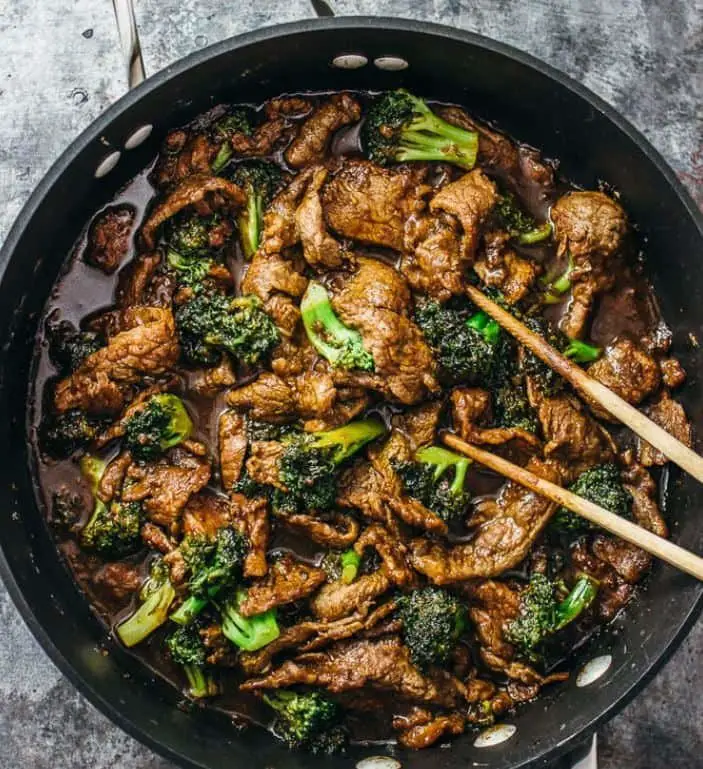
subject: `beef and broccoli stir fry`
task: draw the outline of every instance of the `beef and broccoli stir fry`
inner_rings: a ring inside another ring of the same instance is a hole
[[[689,421],[671,393],[686,379],[648,286],[621,201],[610,190],[579,190],[557,177],[557,164],[470,117],[465,111],[397,91],[376,95],[343,93],[279,97],[258,106],[220,107],[168,135],[155,164],[91,221],[48,306],[38,349],[41,412],[37,418],[40,481],[60,548],[82,587],[120,644],[144,656],[191,699],[267,726],[291,747],[321,753],[341,751],[349,741],[394,736],[404,747],[421,748],[495,721],[569,675],[570,652],[622,610],[651,565],[649,555],[441,446],[440,431],[447,429],[664,536],[657,484],[664,458],[573,392],[558,376],[467,300],[465,286],[476,284],[594,376],[687,444],[692,440]]]

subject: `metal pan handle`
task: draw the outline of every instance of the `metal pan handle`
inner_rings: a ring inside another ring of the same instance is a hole
[[[133,4],[133,0],[113,0],[113,7],[126,66],[128,86],[130,90],[140,84],[146,78]]]

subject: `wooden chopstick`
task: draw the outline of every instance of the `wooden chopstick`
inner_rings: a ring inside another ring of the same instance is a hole
[[[520,321],[474,286],[466,285],[466,293],[471,300],[520,342],[589,399],[597,403],[634,432],[664,454],[670,460],[703,483],[703,458],[600,382],[591,377],[582,369],[551,346],[543,337],[533,332]]]
[[[464,441],[453,434],[444,431],[441,436],[444,443],[452,449],[465,455],[505,477],[565,507],[620,538],[625,540],[683,571],[703,581],[703,559],[691,552],[598,505],[591,502],[511,462]]]

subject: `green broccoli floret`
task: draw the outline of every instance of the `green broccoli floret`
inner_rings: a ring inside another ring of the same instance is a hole
[[[249,443],[257,441],[272,441],[281,440],[286,436],[297,431],[296,426],[289,424],[276,424],[247,418],[246,423],[246,431],[247,439]]]
[[[206,257],[211,250],[210,239],[210,228],[219,221],[217,217],[204,217],[194,213],[187,214],[169,219],[166,228],[166,243],[169,250],[175,252],[182,257],[188,258],[195,257]]]
[[[106,341],[102,334],[96,332],[76,330],[72,323],[63,321],[56,325],[48,324],[49,348],[49,356],[52,362],[62,375],[66,376],[77,370],[86,358],[104,346]]]
[[[238,480],[232,485],[232,491],[236,493],[242,494],[249,499],[259,499],[257,498],[271,499],[273,494],[274,489],[271,487],[256,481],[252,478],[245,469]]]
[[[467,303],[451,303],[442,305],[434,301],[426,301],[415,309],[415,320],[435,353],[440,369],[440,376],[448,384],[467,384],[491,387],[506,376],[506,368],[512,358],[512,352],[507,339],[496,322],[491,320],[483,312],[475,313]]]
[[[602,352],[601,348],[581,341],[576,339],[572,339],[563,350],[563,354],[575,362],[581,364],[595,361],[599,358]]]
[[[104,425],[104,421],[92,418],[79,409],[72,409],[65,412],[47,417],[42,425],[41,440],[42,446],[48,455],[56,459],[61,459],[69,457],[75,452],[88,446],[96,437]]]
[[[320,283],[310,280],[300,306],[303,322],[309,341],[318,352],[335,367],[374,371],[374,357],[364,348],[363,339],[359,332],[344,325],[335,314],[328,292]]]
[[[170,268],[176,273],[177,279],[179,284],[190,288],[196,293],[200,292],[203,288],[203,283],[205,279],[209,274],[214,263],[213,260],[197,256],[184,256],[173,250],[169,250],[167,254],[167,260]]]
[[[285,449],[279,462],[279,479],[288,491],[275,493],[273,501],[274,508],[282,512],[321,511],[329,510],[334,504],[337,492],[337,478],[339,466],[368,443],[385,432],[385,427],[380,421],[373,419],[363,419],[326,432],[298,434],[284,439]]]
[[[238,133],[250,136],[253,132],[253,127],[248,112],[240,108],[221,118],[213,124],[213,134],[223,141],[212,165],[212,171],[216,174],[220,172],[229,162],[233,154],[233,150],[230,141],[233,135]]]
[[[606,463],[590,468],[579,475],[575,482],[568,487],[570,491],[622,517],[630,518],[633,500],[631,495],[622,485],[619,468],[614,463]],[[562,507],[556,511],[550,522],[550,530],[560,534],[578,536],[587,532],[594,528],[592,524],[566,508]]]
[[[567,592],[565,588],[542,574],[537,573],[532,575],[527,589],[521,593],[519,614],[508,626],[505,631],[506,640],[516,646],[519,652],[531,659],[540,658],[539,647],[545,639],[560,630],[579,616],[590,604],[597,594],[598,582],[586,575],[580,576],[571,591],[560,601],[559,594]]]
[[[520,208],[514,196],[510,192],[500,196],[493,212],[498,221],[498,225],[509,233],[512,238],[516,238],[522,245],[531,245],[542,241],[550,237],[552,233],[552,224],[548,221],[538,226],[534,218]]]
[[[316,755],[329,755],[342,752],[348,744],[348,735],[339,722],[341,714],[337,705],[317,692],[299,693],[286,690],[280,690],[262,696],[266,703],[276,711],[277,717],[273,726],[274,733],[286,742],[289,748],[306,750]]]
[[[508,383],[500,387],[493,392],[493,409],[496,426],[508,428],[519,428],[535,434],[538,427],[538,421],[530,406],[523,387],[521,384]]]
[[[454,164],[466,169],[472,169],[476,163],[478,148],[478,134],[450,124],[435,114],[423,100],[402,89],[383,93],[370,107],[362,128],[362,140],[369,159],[382,165],[390,163],[412,161],[440,161]]]
[[[189,415],[181,399],[173,394],[156,394],[149,398],[141,409],[128,418],[125,427],[124,444],[136,460],[150,460],[159,456],[169,449],[180,444],[190,436],[193,426]]]
[[[94,508],[92,516],[81,532],[80,537],[82,546],[94,551],[105,557],[119,558],[136,552],[141,546],[140,532],[143,515],[141,505],[136,502],[125,503],[113,499],[109,504],[102,501],[97,495],[99,483],[106,467],[105,461],[86,454],[81,460],[81,472],[89,480],[94,499]]]
[[[190,574],[188,585],[189,595],[178,609],[169,618],[178,624],[185,625],[191,622],[213,598],[223,591],[233,588],[241,577],[242,566],[248,550],[248,542],[242,534],[232,527],[225,527],[218,530],[214,538],[209,538],[203,535],[191,535],[186,537],[179,548]]]
[[[141,642],[159,627],[167,620],[169,609],[175,598],[176,594],[170,580],[168,566],[160,556],[152,562],[149,576],[140,590],[140,605],[130,617],[118,625],[115,632],[125,646],[131,647]]]
[[[568,259],[568,265],[562,273],[556,275],[547,273],[540,281],[545,289],[543,300],[546,304],[559,304],[563,299],[565,294],[571,290],[572,284],[571,277],[574,267],[573,258],[569,252]]]
[[[259,246],[263,224],[264,211],[283,184],[284,178],[281,168],[276,163],[260,160],[253,160],[237,163],[228,173],[229,178],[246,192],[247,199],[245,207],[241,211],[238,218],[240,240],[245,258],[250,259],[257,250]]]
[[[276,617],[276,610],[272,609],[257,615],[246,617],[240,613],[239,607],[247,595],[245,590],[239,588],[233,596],[219,606],[222,632],[235,646],[244,651],[255,651],[264,647],[280,636],[280,631]]]
[[[184,356],[190,363],[209,366],[217,362],[221,351],[225,351],[238,360],[248,364],[254,364],[267,355],[280,340],[279,331],[264,309],[260,299],[252,294],[233,299],[219,294],[195,296],[177,308],[175,318]]]
[[[397,602],[398,608],[398,615],[403,624],[402,633],[403,641],[410,651],[413,662],[423,670],[432,665],[442,665],[446,664],[467,624],[465,608],[454,595],[443,589],[435,587],[425,587],[413,591],[400,597]]]
[[[200,635],[198,625],[190,625],[192,626],[179,628],[166,639],[166,645],[174,662],[182,666],[188,682],[189,688],[188,692],[191,697],[197,699],[213,696],[219,694],[219,687],[211,671],[206,666],[207,650]]]
[[[414,461],[397,463],[394,468],[401,480],[406,493],[418,500],[426,507],[448,523],[458,520],[466,513],[471,497],[464,487],[466,476],[471,460],[441,447],[431,446],[420,449],[415,455]],[[454,472],[451,480],[445,476],[450,469]]]

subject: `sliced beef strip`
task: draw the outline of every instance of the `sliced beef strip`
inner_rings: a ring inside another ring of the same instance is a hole
[[[297,412],[296,406],[295,393],[284,380],[274,374],[264,372],[253,382],[229,391],[226,397],[227,403],[235,409],[246,410],[252,419],[275,422],[284,422],[292,420]]]
[[[83,256],[86,262],[108,274],[114,273],[127,256],[130,250],[130,238],[136,215],[136,211],[132,205],[120,205],[107,207],[94,218],[89,228],[86,247]]]
[[[661,373],[657,361],[648,353],[633,341],[622,336],[606,347],[603,356],[588,367],[588,374],[612,390],[629,403],[637,405],[650,395],[657,391],[661,382]],[[612,420],[610,413],[598,408],[597,415],[601,418]]]
[[[302,655],[295,660],[288,661],[263,678],[246,681],[241,687],[245,691],[286,687],[297,684],[322,687],[333,693],[338,693],[367,687],[383,691],[391,691],[403,699],[412,702],[422,702],[450,708],[460,705],[465,698],[465,689],[459,681],[443,671],[425,675],[412,664],[409,651],[396,636],[375,640],[353,640],[339,644],[324,652],[315,652]]]
[[[296,222],[296,212],[315,171],[314,167],[297,174],[291,182],[278,193],[271,202],[264,214],[263,224],[259,252],[266,256],[279,255],[299,242],[299,235]]]
[[[541,271],[541,267],[536,263],[520,256],[508,245],[509,237],[508,233],[496,231],[486,233],[484,240],[485,247],[484,251],[474,265],[474,269],[481,280],[485,285],[499,289],[503,295],[508,304],[515,304],[525,298]]]
[[[456,217],[460,223],[463,230],[462,251],[468,267],[473,261],[478,245],[481,227],[498,200],[497,186],[480,169],[475,169],[460,177],[459,179],[444,186],[436,193],[430,202],[430,211],[441,210]]]
[[[322,205],[320,198],[320,192],[329,172],[323,167],[317,167],[300,205],[295,214],[295,220],[306,262],[315,269],[331,269],[340,267],[350,254],[343,245],[329,234],[324,217]]]
[[[405,222],[413,212],[423,207],[422,198],[430,189],[423,184],[425,168],[404,167],[389,169],[382,168],[366,160],[348,160],[326,185],[321,196],[327,224],[340,235],[367,244],[391,248],[399,251],[403,249]]]
[[[153,523],[166,527],[169,533],[175,533],[179,529],[183,510],[191,496],[204,488],[210,478],[210,466],[207,460],[184,451],[174,450],[169,458],[155,463],[129,465],[122,492],[122,500],[126,502],[142,502],[146,516]]]
[[[692,448],[693,440],[692,427],[681,404],[672,399],[668,391],[664,390],[657,401],[645,409],[645,414],[657,424],[687,446]],[[641,464],[647,467],[666,464],[668,460],[663,454],[648,443],[638,438],[637,444],[638,458]]]
[[[156,165],[149,177],[150,182],[158,189],[163,189],[171,187],[193,173],[205,174],[209,173],[219,147],[205,133],[190,133],[181,129],[168,133]]]
[[[292,134],[293,128],[287,119],[280,117],[275,117],[257,126],[251,135],[240,132],[233,134],[229,140],[233,150],[237,155],[248,157],[264,157],[270,155],[276,147],[283,145]]]
[[[334,94],[314,109],[312,113],[301,125],[297,135],[285,152],[286,162],[293,168],[299,169],[312,164],[321,162],[325,159],[326,151],[332,136],[339,128],[358,121],[361,116],[361,107],[357,100],[348,94]]]
[[[324,585],[311,601],[311,608],[316,618],[327,621],[333,621],[357,611],[367,610],[371,604],[391,587],[392,583],[385,570],[381,569],[372,573],[361,576],[349,585],[338,581]]]
[[[477,388],[469,388],[461,387],[453,390],[450,397],[453,424],[460,437],[467,442],[492,446],[499,446],[513,442],[520,450],[533,451],[540,448],[541,442],[537,436],[521,428],[492,427],[482,427],[480,423],[490,421],[491,407],[491,396],[488,391]]]
[[[54,405],[60,413],[76,407],[91,414],[112,413],[121,410],[128,398],[132,387],[141,383],[144,376],[156,376],[164,374],[176,364],[180,352],[175,330],[175,322],[170,310],[159,308],[141,308],[149,311],[147,321],[119,333],[110,339],[107,345],[87,357],[74,373],[57,384],[54,396]]]
[[[227,179],[203,174],[196,174],[185,179],[155,208],[141,229],[141,237],[147,249],[153,249],[156,244],[156,233],[161,225],[180,211],[189,206],[198,204],[208,196],[216,193],[226,199],[229,208],[238,208],[246,204],[246,195],[240,187]]]
[[[659,364],[661,370],[662,380],[665,386],[671,390],[676,389],[681,386],[685,382],[687,374],[681,363],[675,358],[671,357],[660,360]]]
[[[272,608],[283,605],[308,597],[326,580],[326,575],[323,570],[294,559],[291,555],[287,554],[272,562],[269,568],[267,576],[261,580],[255,581],[248,587],[246,597],[239,605],[239,610],[243,616],[253,616],[264,612]]]
[[[596,296],[614,285],[616,271],[612,269],[612,261],[620,251],[628,229],[627,219],[624,211],[618,203],[603,193],[594,191],[571,191],[562,196],[551,209],[551,216],[558,244],[558,255],[565,256],[569,254],[573,261],[574,268],[570,277],[574,287],[571,299],[560,325],[563,331],[571,338],[582,336],[591,309]]]
[[[251,479],[258,483],[275,487],[285,492],[288,488],[280,481],[280,462],[285,450],[284,444],[278,441],[253,441],[250,447],[249,457],[246,462],[246,470]]]
[[[148,522],[141,527],[140,534],[143,542],[151,549],[158,551],[165,555],[174,551],[176,545],[173,539],[166,534],[160,527],[152,523]]]
[[[200,369],[192,373],[189,383],[190,389],[199,395],[209,399],[213,399],[223,390],[235,385],[237,381],[237,377],[231,359],[224,355],[222,359],[215,367]]]
[[[373,355],[375,370],[373,377],[356,376],[357,380],[404,404],[416,403],[439,389],[435,374],[436,364],[420,330],[408,317],[409,303],[409,289],[401,275],[390,266],[374,259],[359,256],[357,269],[353,273],[337,276],[332,295],[332,304],[343,323],[359,331],[363,338],[365,348]]]
[[[383,568],[395,585],[406,586],[415,582],[415,576],[408,562],[408,549],[405,543],[398,537],[393,535],[384,527],[377,523],[373,523],[364,530],[355,544],[354,549],[359,556],[363,556],[367,548],[375,550],[383,564]]]
[[[231,499],[231,511],[235,526],[246,535],[250,546],[243,568],[243,576],[248,577],[263,577],[268,571],[266,556],[271,533],[271,528],[267,500],[262,498],[249,500],[243,494],[232,494]]]
[[[198,492],[192,495],[183,509],[182,531],[184,536],[198,535],[213,539],[219,530],[231,525],[232,521],[229,500],[225,497],[209,493]]]
[[[444,737],[457,736],[464,732],[466,724],[466,719],[464,715],[456,711],[446,715],[438,715],[424,709],[416,708],[408,717],[393,717],[393,728],[398,734],[398,743],[403,747],[415,750],[428,748]]]
[[[451,547],[425,539],[415,539],[411,544],[411,560],[413,567],[435,584],[443,585],[479,577],[494,577],[515,566],[523,560],[555,510],[556,505],[548,500],[513,482],[507,482],[500,492],[491,517],[478,526],[474,537],[469,542]],[[558,464],[533,457],[527,465],[527,470],[560,485],[564,473]]]
[[[142,577],[137,566],[128,563],[116,562],[106,564],[99,568],[92,576],[92,582],[100,591],[108,594],[114,600],[122,602],[141,587]]]
[[[145,304],[150,287],[161,261],[161,254],[157,251],[151,251],[135,257],[119,274],[116,292],[116,306],[121,309],[131,306]],[[161,301],[153,304],[162,305]]]
[[[232,410],[227,410],[220,415],[218,427],[219,447],[219,461],[222,486],[226,491],[230,490],[235,482],[239,480],[243,468],[247,447],[246,422],[243,416]]]
[[[314,515],[300,513],[287,515],[280,520],[286,526],[300,532],[317,544],[322,545],[330,549],[347,549],[357,540],[360,528],[359,523],[353,517],[339,513],[334,513],[324,518]]]

